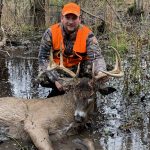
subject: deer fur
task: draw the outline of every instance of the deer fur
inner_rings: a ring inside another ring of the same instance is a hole
[[[67,93],[63,95],[45,99],[32,99],[28,100],[19,98],[12,97],[8,97],[0,98],[0,127],[5,127],[5,134],[9,137],[19,139],[26,139],[31,138],[35,146],[40,150],[53,150],[52,141],[61,138],[69,133],[73,128],[77,126],[85,123],[88,119],[89,115],[92,111],[94,102],[92,86],[89,84],[89,80],[84,79],[84,80],[79,82],[74,88]]]

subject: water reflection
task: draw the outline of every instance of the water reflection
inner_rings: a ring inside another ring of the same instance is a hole
[[[1,97],[6,96],[12,96],[11,87],[11,85],[8,81],[8,77],[9,79],[8,74],[8,68],[6,66],[5,60],[3,56],[0,55],[0,86],[1,84],[0,89],[0,95]]]
[[[139,132],[133,132],[133,133],[129,135],[127,134],[123,134],[122,136],[118,136],[114,138],[109,137],[107,138],[102,138],[101,137],[100,142],[103,148],[103,150],[148,150],[149,146],[149,144],[144,145],[141,139],[144,137],[141,137]]]
[[[28,59],[16,58],[11,58],[13,59],[6,60],[6,66],[8,69],[8,74],[9,78],[8,80],[11,85],[12,88],[11,89],[12,94],[11,95],[16,97],[20,97],[29,99],[37,97],[46,97],[50,89],[46,88],[43,88],[39,86],[34,86],[34,80],[36,77],[37,76],[38,64],[37,60]]]
[[[144,102],[142,101],[141,100],[140,96],[135,96],[131,99],[130,100],[126,99],[127,100],[123,99],[122,92],[121,92],[123,87],[121,87],[117,88],[119,84],[119,83],[123,85],[122,81],[117,82],[118,81],[113,81],[113,80],[109,82],[116,88],[118,92],[116,93],[110,94],[109,96],[101,97],[99,98],[101,102],[99,103],[99,107],[102,106],[100,109],[104,117],[104,124],[102,128],[100,129],[100,133],[103,133],[101,137],[100,138],[100,143],[103,148],[103,150],[148,150],[150,145],[149,146],[150,140],[150,134],[149,127],[150,129],[149,120],[149,112],[150,108],[148,102],[149,104],[149,97],[146,98]]]

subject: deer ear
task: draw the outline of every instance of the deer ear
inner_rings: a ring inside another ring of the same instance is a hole
[[[101,94],[105,96],[106,95],[110,94],[118,90],[114,89],[116,88],[110,87],[107,87],[103,88],[99,88],[99,90],[98,90]]]

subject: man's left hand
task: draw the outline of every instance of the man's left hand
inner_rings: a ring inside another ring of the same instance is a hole
[[[59,91],[63,91],[63,86],[57,81],[55,81],[55,85]]]

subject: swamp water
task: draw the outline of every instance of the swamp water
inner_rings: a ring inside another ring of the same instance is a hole
[[[95,116],[92,124],[90,128],[85,132],[83,134],[68,138],[53,144],[56,150],[71,150],[75,149],[71,139],[78,138],[85,138],[87,137],[93,140],[96,148],[96,150],[148,150],[150,147],[150,99],[149,82],[150,78],[144,79],[143,86],[147,86],[145,91],[143,91],[139,94],[134,94],[134,92],[130,91],[130,87],[126,88],[125,82],[126,78],[124,77],[119,79],[110,78],[108,85],[114,87],[117,91],[107,96],[103,96],[98,93],[97,94],[98,115]],[[37,75],[38,66],[38,62],[36,58],[24,57],[14,57],[6,59],[2,57],[0,59],[0,97],[8,96],[12,96],[25,98],[29,99],[33,98],[46,97],[48,94],[50,89],[38,86],[34,86],[34,80]],[[33,150],[36,148],[31,145],[27,145],[18,141],[12,139],[8,141],[0,142],[0,150]],[[0,133],[0,141],[4,140]],[[128,92],[124,92],[124,90],[128,90]],[[132,84],[128,85],[132,87]]]

